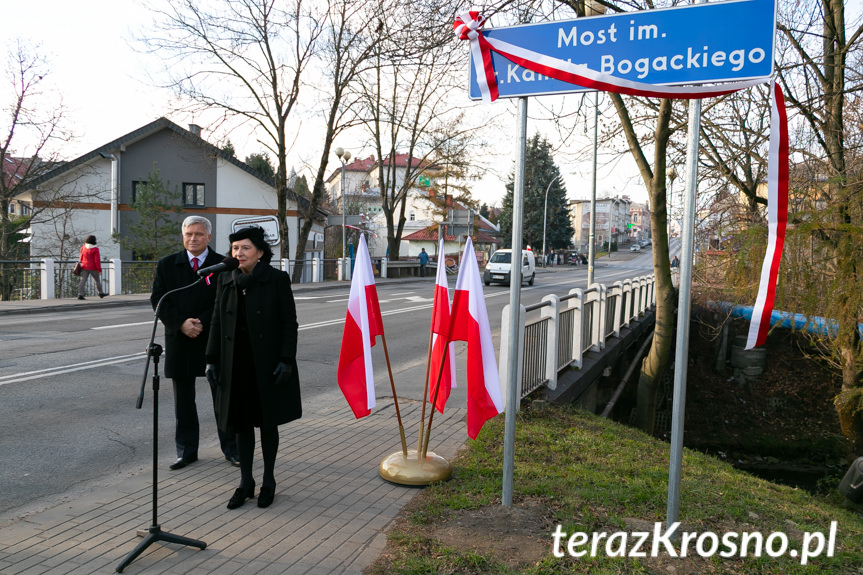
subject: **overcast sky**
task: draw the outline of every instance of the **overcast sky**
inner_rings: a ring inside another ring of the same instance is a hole
[[[62,158],[72,159],[169,113],[171,94],[151,86],[147,71],[159,71],[159,66],[150,55],[135,53],[130,39],[140,31],[142,24],[152,22],[152,15],[135,0],[31,0],[5,3],[0,21],[0,37],[4,43],[19,38],[41,45],[40,53],[49,60],[51,82],[60,88],[68,110],[67,117],[78,140],[63,149]],[[600,194],[628,194],[638,201],[647,198],[640,180],[621,175],[634,173],[633,163],[628,158],[621,163],[601,169],[598,187]],[[499,138],[498,157],[499,167],[478,187],[476,195],[484,202],[497,203],[502,195],[502,188],[511,171],[514,151],[507,149],[514,140],[514,134],[502,133]],[[590,165],[579,165],[571,169],[558,160],[571,198],[584,197],[589,191]],[[232,134],[231,139],[240,157],[260,151],[260,146],[238,134]],[[190,119],[169,114],[170,119],[185,127]],[[371,151],[353,149],[353,157],[367,157]],[[514,104],[499,102],[494,105],[514,109]],[[858,13],[861,0],[851,0]],[[295,158],[297,170],[301,170],[301,158]],[[530,123],[529,134],[540,127]]]

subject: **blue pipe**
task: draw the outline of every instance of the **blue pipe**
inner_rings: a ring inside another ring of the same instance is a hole
[[[770,325],[797,330],[804,330],[808,332],[833,338],[837,335],[839,326],[838,321],[816,316],[808,317],[802,314],[773,310],[770,319]],[[730,313],[732,317],[739,317],[751,321],[754,306],[744,306],[733,304],[729,302],[715,302],[709,301],[707,307]],[[857,325],[859,335],[863,340],[863,322]]]

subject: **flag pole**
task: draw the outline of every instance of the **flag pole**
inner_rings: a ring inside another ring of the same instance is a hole
[[[419,461],[424,455],[423,443],[426,403],[426,398],[429,392],[429,377],[430,373],[434,338],[434,329],[436,317],[438,309],[437,304],[437,282],[436,280],[435,291],[433,301],[433,309],[427,355],[427,360],[422,401],[421,419],[418,432],[417,455]],[[444,265],[442,251],[439,247],[438,260],[437,266]],[[432,404],[432,412],[436,401],[436,395],[435,397],[435,403]]]
[[[382,333],[381,335],[385,356],[387,366],[392,390],[400,435],[403,457],[407,458],[407,449],[404,429],[400,413],[399,405],[393,378],[386,340],[385,334]]]
[[[448,340],[444,346],[444,350],[438,374],[435,385],[434,393],[432,401],[432,408],[430,413],[428,427],[426,432],[421,456],[419,458],[421,459],[426,457],[428,450],[428,445],[435,411],[435,407],[440,387],[443,371],[445,367],[450,343]]]
[[[452,475],[452,466],[446,459],[436,454],[417,448],[417,458],[409,457],[409,453],[406,449],[406,443],[395,390],[393,384],[393,391],[402,443],[402,451],[391,454],[382,461],[379,467],[379,473],[382,478],[396,484],[421,486],[450,479]],[[385,339],[382,335],[382,340],[389,370],[390,366]],[[434,408],[432,407],[430,418],[430,425],[434,412]],[[428,437],[426,436],[424,445],[428,445]],[[392,383],[392,375],[390,370],[390,377]]]
[[[428,385],[431,365],[431,359],[433,340],[433,334],[430,330],[427,356],[427,360],[424,383],[424,389],[422,399],[421,420],[419,424],[418,434],[417,453],[419,459],[422,451],[425,420],[426,400],[429,390],[429,383]],[[433,305],[432,327],[434,324],[434,314],[436,310]],[[432,410],[435,408],[432,405]]]

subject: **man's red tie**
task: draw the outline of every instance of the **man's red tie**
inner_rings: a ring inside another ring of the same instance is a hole
[[[196,257],[192,258],[192,268],[194,272],[197,272],[199,265],[198,259],[199,258]]]

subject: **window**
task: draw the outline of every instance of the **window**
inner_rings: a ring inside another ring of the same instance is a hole
[[[409,221],[415,221],[416,218],[414,210],[409,213]]]
[[[204,184],[196,183],[183,183],[184,199],[184,205],[187,207],[204,207],[204,194],[205,188]]]
[[[26,204],[20,204],[20,214],[23,215],[29,215],[30,213],[30,206]]]
[[[147,181],[133,181],[132,185],[131,204],[135,204],[138,192],[142,189],[147,185]]]
[[[8,205],[8,213],[14,215],[15,213],[15,204],[11,203],[9,204]]]

